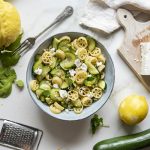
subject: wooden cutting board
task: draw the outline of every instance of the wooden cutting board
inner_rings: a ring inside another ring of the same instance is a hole
[[[141,58],[140,43],[143,42],[150,42],[150,21],[146,22],[140,22],[136,21],[130,12],[124,9],[118,9],[117,13],[117,17],[121,25],[124,29],[125,31],[125,36],[124,41],[121,46],[118,50],[118,52],[121,57],[129,66],[133,71],[138,78],[146,88],[150,93],[150,76],[144,76],[140,75],[141,62]]]

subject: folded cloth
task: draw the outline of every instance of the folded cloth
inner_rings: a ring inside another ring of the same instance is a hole
[[[140,9],[147,10],[145,11],[150,11],[150,0],[99,0],[97,1],[102,1],[110,7],[116,9],[122,6],[127,5],[131,5]]]
[[[143,3],[143,0],[89,0],[88,4],[86,5],[84,10],[81,14],[80,24],[84,26],[86,26],[90,28],[99,30],[104,32],[108,34],[118,29],[120,26],[117,19],[116,14],[116,9],[127,4],[133,5],[135,7],[148,11],[150,11],[150,0],[145,0]],[[137,11],[136,14],[138,14]]]

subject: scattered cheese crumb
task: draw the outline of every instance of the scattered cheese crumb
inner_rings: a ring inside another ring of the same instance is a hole
[[[86,72],[87,70],[87,65],[84,63],[83,63],[80,68],[84,71]]]
[[[62,98],[66,98],[68,95],[67,91],[65,90],[59,90],[60,97]]]
[[[101,66],[102,64],[102,62],[97,62],[96,64],[97,66]]]
[[[92,77],[92,75],[90,74],[88,74],[88,77]]]
[[[76,67],[80,67],[81,65],[81,63],[79,59],[76,59],[75,62]]]
[[[76,74],[76,71],[72,69],[70,70],[69,71],[70,75],[73,76]]]
[[[41,75],[42,73],[42,69],[40,68],[37,69],[33,72],[38,75]]]
[[[50,50],[51,52],[55,52],[57,50],[55,48],[51,48]]]
[[[55,88],[59,88],[58,84],[53,84],[54,89]]]
[[[69,113],[69,109],[65,109],[65,112],[68,113]]]
[[[78,55],[78,50],[76,50],[75,55]]]
[[[91,94],[87,94],[88,97],[91,98],[94,96],[90,93]]]

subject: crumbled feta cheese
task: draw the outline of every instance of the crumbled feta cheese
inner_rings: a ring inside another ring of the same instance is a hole
[[[69,109],[65,109],[65,112],[68,113],[69,113]]]
[[[67,91],[65,90],[59,90],[60,97],[62,98],[66,98],[68,95]]]
[[[51,48],[50,50],[51,52],[55,52],[56,49],[55,48]]]
[[[84,71],[86,72],[87,70],[87,65],[84,63],[83,63],[80,68]]]
[[[91,98],[94,96],[90,93],[91,94],[87,94],[88,97]]]
[[[37,69],[33,72],[38,75],[41,75],[42,73],[42,69],[40,68]]]
[[[92,77],[92,75],[90,74],[88,74],[88,77]]]
[[[76,59],[75,62],[76,67],[80,67],[81,65],[81,63],[79,59]]]
[[[78,55],[78,50],[76,50],[75,55]]]
[[[73,76],[76,74],[76,71],[72,69],[70,70],[69,71],[70,75]]]
[[[97,66],[101,66],[102,64],[102,62],[97,62],[96,64]]]
[[[54,89],[55,88],[59,88],[58,84],[53,84]]]

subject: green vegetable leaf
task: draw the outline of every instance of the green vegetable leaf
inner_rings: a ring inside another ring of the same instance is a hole
[[[96,78],[92,77],[89,77],[88,76],[87,81],[92,81]]]
[[[4,68],[0,67],[0,97],[4,98],[10,95],[12,88],[12,84],[16,78],[16,74],[14,69],[6,68]]]
[[[96,134],[95,133],[99,127],[108,127],[110,126],[105,126],[103,122],[103,118],[98,116],[96,113],[91,120],[91,126],[92,134]]]
[[[18,47],[19,47],[21,41],[22,35],[21,33],[16,40],[16,41],[6,48],[2,49],[4,50],[4,49],[9,52],[7,53],[0,54],[0,59],[2,63],[3,66],[6,67],[12,66],[17,64],[20,58],[20,56],[21,55],[17,54],[13,56],[11,55],[11,51],[13,51]]]
[[[20,55],[17,54],[12,56],[7,55],[3,54],[4,55],[0,58],[3,66],[6,67],[13,66],[17,64],[20,58]]]

